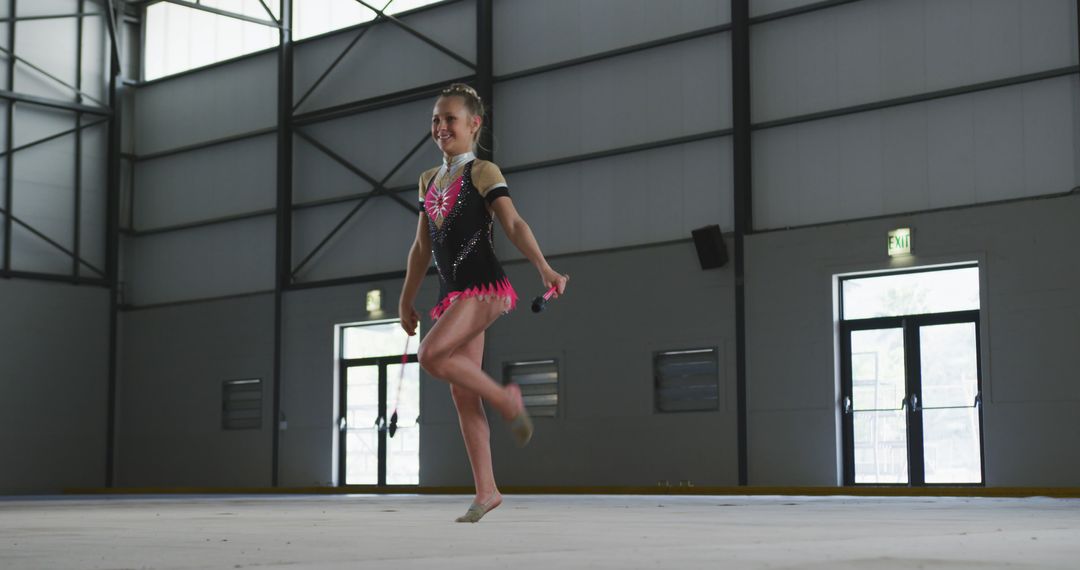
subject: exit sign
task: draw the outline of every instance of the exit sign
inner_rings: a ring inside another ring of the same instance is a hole
[[[888,237],[888,256],[895,256],[905,254],[910,254],[912,250],[912,233],[910,228],[901,228],[889,232]]]

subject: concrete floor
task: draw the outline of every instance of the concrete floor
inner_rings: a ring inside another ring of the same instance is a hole
[[[507,496],[502,506],[476,525],[452,523],[466,508],[470,497],[448,496],[289,495],[285,496],[170,496],[0,497],[0,567],[4,569],[214,569],[276,567],[304,569],[378,568],[383,570],[481,568],[666,568],[752,569],[761,568],[856,569],[1080,568],[1080,499],[1051,499],[657,496]]]

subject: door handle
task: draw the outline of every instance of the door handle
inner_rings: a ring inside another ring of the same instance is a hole
[[[850,396],[845,396],[843,399],[843,414],[852,414],[852,400]]]
[[[339,431],[345,431],[347,428],[347,422],[346,418],[343,416],[339,418],[339,419],[338,425]]]
[[[920,411],[921,409],[919,402],[918,396],[915,394],[911,394],[910,398],[911,404],[911,411]]]

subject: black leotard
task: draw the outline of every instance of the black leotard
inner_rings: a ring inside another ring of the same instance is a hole
[[[420,179],[420,205],[427,216],[433,256],[439,274],[441,286],[438,301],[429,313],[434,321],[457,299],[467,297],[509,300],[511,310],[516,304],[517,297],[494,252],[492,215],[486,206],[501,196],[509,196],[502,174],[494,163],[473,158],[472,153],[455,157],[442,167],[434,168],[423,173]]]

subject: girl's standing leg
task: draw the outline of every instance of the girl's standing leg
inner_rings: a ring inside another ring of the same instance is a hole
[[[486,506],[486,510],[491,510],[501,504],[501,495],[498,491],[494,478],[490,445],[490,431],[480,395],[467,389],[451,384],[451,392],[458,413],[461,430],[471,466],[476,492],[474,502]],[[459,351],[479,367],[482,363],[484,340],[485,336],[483,331],[470,341]]]
[[[420,364],[430,374],[450,383],[477,490],[476,498],[464,516],[458,518],[456,522],[475,522],[501,503],[501,498],[495,486],[490,454],[490,432],[481,400],[489,401],[507,420],[513,418],[524,409],[520,390],[515,384],[503,388],[481,369],[484,332],[507,306],[501,303],[484,302],[471,298],[457,300],[440,318],[422,342],[419,351]]]

